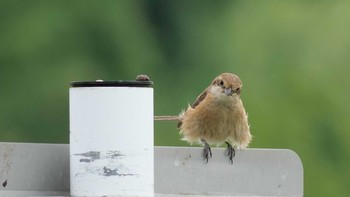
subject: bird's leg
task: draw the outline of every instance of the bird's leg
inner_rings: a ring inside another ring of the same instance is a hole
[[[226,141],[224,142],[228,145],[227,146],[226,152],[227,150],[226,156],[229,156],[230,163],[233,164],[233,158],[235,155],[235,150],[232,146],[231,144]]]
[[[209,156],[211,159],[212,155],[211,149],[208,143],[203,139],[201,139],[201,142],[204,144],[203,155],[206,161],[207,164],[208,162]]]

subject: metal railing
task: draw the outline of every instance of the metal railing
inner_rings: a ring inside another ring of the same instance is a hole
[[[154,147],[154,184],[155,196],[250,196],[303,196],[303,167],[300,159],[294,151],[283,149],[253,149],[237,150],[232,165],[225,155],[223,148],[212,148],[213,156],[206,165],[202,157],[202,148],[174,147]],[[15,143],[0,143],[0,196],[12,197],[31,196],[70,196],[69,144],[37,144]]]

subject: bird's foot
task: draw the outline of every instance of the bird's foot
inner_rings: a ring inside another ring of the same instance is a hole
[[[233,158],[235,155],[235,150],[232,146],[232,145],[227,142],[224,142],[227,144],[227,148],[225,152],[225,155],[229,157],[230,163],[233,164]]]
[[[201,141],[204,145],[203,154],[205,161],[205,163],[208,163],[208,159],[212,157],[212,154],[211,149],[208,143],[203,139],[201,139]]]

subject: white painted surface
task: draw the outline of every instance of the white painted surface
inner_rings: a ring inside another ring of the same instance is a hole
[[[276,149],[253,149],[239,150],[234,158],[234,165],[230,164],[227,157],[223,155],[224,148],[212,148],[213,156],[206,165],[201,154],[203,148],[181,147],[154,147],[155,159],[155,196],[179,197],[230,196],[288,196],[299,197],[304,195],[303,167],[299,157],[292,150]],[[70,191],[69,176],[69,144],[34,144],[12,143],[0,143],[0,196],[13,197],[42,196],[69,196]],[[6,186],[1,185],[6,181]]]
[[[300,158],[295,152],[285,149],[244,149],[236,150],[236,154],[233,160],[233,164],[230,164],[229,159],[224,153],[226,148],[212,148],[212,156],[206,165],[202,155],[202,148],[176,147],[160,147],[155,149],[156,160],[155,165],[155,191],[160,196],[214,196],[296,196],[300,197],[303,196],[303,167]]]
[[[75,87],[70,89],[70,165],[71,171],[70,176],[71,195],[76,197],[83,196],[153,196],[154,190],[153,119],[153,89],[145,87]]]

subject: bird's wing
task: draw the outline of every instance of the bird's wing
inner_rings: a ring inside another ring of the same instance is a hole
[[[194,108],[200,104],[201,102],[202,101],[203,101],[207,94],[207,90],[206,90],[200,94],[197,98],[195,102],[190,106],[193,108]],[[181,117],[180,120],[177,125],[177,128],[180,128],[182,124]]]
[[[182,121],[180,120],[177,125],[177,128],[181,128],[182,124]]]
[[[193,108],[194,108],[199,105],[201,101],[203,101],[207,94],[207,90],[206,90],[200,94],[197,98],[195,102],[190,106]]]

